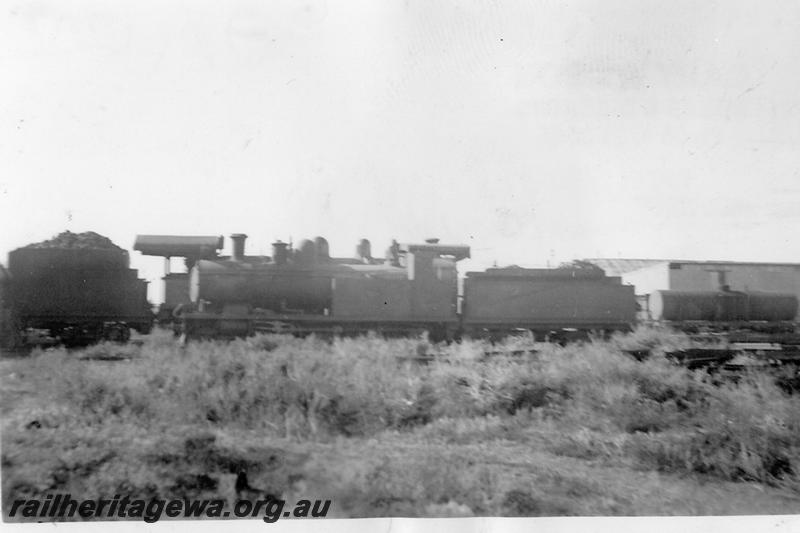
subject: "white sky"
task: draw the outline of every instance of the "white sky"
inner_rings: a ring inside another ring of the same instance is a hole
[[[48,1],[5,1],[0,9],[0,262],[9,250],[65,231],[97,231],[130,250],[136,234],[221,234],[248,233],[248,254],[267,253],[271,240],[327,236],[334,255],[351,255],[359,238],[371,238],[375,255],[381,255],[391,238],[414,242],[430,236],[473,246],[472,268],[513,263],[532,266],[594,256],[800,262],[800,4],[793,2],[603,0],[559,2],[391,1]],[[131,252],[133,265],[153,280],[161,274],[161,261]]]

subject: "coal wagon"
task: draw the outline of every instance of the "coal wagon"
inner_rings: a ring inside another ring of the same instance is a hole
[[[138,278],[136,270],[129,268],[129,254],[106,238],[91,232],[79,234],[65,232],[51,240],[17,249],[8,254],[8,280],[4,294],[12,326],[18,340],[25,337],[25,331],[38,330],[59,342],[70,345],[86,344],[100,339],[127,340],[131,328],[147,333],[152,325],[153,317],[147,298],[147,282]]]

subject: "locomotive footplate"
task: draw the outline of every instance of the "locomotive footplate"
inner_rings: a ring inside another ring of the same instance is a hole
[[[182,329],[187,339],[197,338],[242,337],[253,335],[257,333],[274,334],[287,334],[302,336],[313,334],[327,336],[353,336],[370,332],[386,336],[418,336],[427,332],[431,341],[436,342],[451,339],[457,330],[458,322],[415,322],[367,321],[351,322],[328,316],[290,315],[273,315],[269,316],[224,314],[194,312],[184,314],[180,317]]]

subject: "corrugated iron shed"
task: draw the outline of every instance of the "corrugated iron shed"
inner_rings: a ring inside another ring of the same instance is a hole
[[[583,260],[585,261],[594,264],[604,270],[607,276],[620,276],[623,274],[662,263],[667,263],[673,261],[666,259],[640,259],[618,258],[588,258]]]
[[[620,258],[590,258],[582,260],[593,264],[603,269],[607,276],[619,276],[631,272],[661,264],[680,265],[705,265],[710,267],[719,266],[739,266],[762,267],[799,267],[800,263],[768,262],[731,261],[695,260],[657,259]]]

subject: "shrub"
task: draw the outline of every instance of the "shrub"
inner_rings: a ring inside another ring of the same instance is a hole
[[[608,459],[620,456],[628,436],[624,435],[613,437],[603,432],[594,431],[584,427],[571,431],[567,428],[561,428],[557,431],[552,433],[546,443],[546,449],[557,455],[589,460],[596,459]]]
[[[639,325],[631,333],[615,333],[611,338],[610,343],[620,349],[625,350],[649,350],[663,353],[664,351],[686,349],[692,347],[693,343],[688,335],[673,329],[664,327]]]
[[[629,452],[642,467],[679,472],[704,472],[728,479],[787,480],[794,477],[800,457],[800,400],[775,385],[772,377],[761,374],[745,376],[735,384],[672,365],[658,355],[640,363],[620,353],[620,338],[565,346],[537,345],[535,355],[482,357],[487,344],[473,340],[436,348],[441,352],[426,366],[408,361],[419,353],[420,339],[384,339],[373,336],[329,341],[265,335],[229,342],[197,342],[181,348],[173,337],[159,333],[142,338],[141,346],[124,347],[131,358],[120,361],[82,360],[87,353],[110,354],[118,345],[102,345],[74,353],[61,349],[36,351],[25,371],[53,384],[43,389],[52,396],[53,410],[23,413],[8,426],[23,433],[29,425],[56,433],[70,426],[92,432],[119,423],[145,432],[185,424],[212,431],[259,431],[272,437],[325,441],[341,437],[375,436],[387,431],[416,431],[422,438],[458,443],[496,439],[520,440],[544,424],[557,424],[563,436],[553,437],[546,448],[559,455],[617,461]],[[533,338],[522,336],[491,348],[504,353],[533,345]],[[191,472],[177,486],[207,483],[191,477],[204,472]],[[651,333],[634,332],[640,344]]]
[[[795,477],[800,458],[800,415],[796,401],[786,395],[765,375],[750,375],[736,383],[723,384],[712,391],[705,408],[694,413],[692,419],[693,425],[657,438],[642,435],[631,441],[632,450],[642,464],[666,471],[686,471],[710,474],[733,480],[754,480],[768,483]]]

